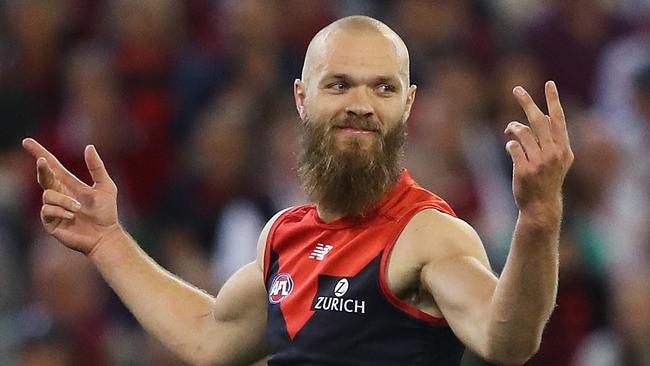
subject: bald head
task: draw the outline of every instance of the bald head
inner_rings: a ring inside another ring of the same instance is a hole
[[[308,47],[305,58],[302,71],[302,79],[307,85],[315,69],[324,66],[320,63],[326,58],[326,53],[334,48],[338,40],[342,37],[365,37],[372,38],[379,37],[385,39],[391,49],[389,57],[394,57],[399,66],[401,76],[405,79],[405,85],[409,85],[409,56],[407,47],[401,38],[392,29],[382,22],[370,17],[364,16],[350,16],[338,20],[330,24],[318,32],[311,41]]]

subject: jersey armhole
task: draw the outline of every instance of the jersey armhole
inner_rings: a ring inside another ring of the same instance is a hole
[[[434,205],[424,205],[413,209],[399,219],[408,221],[395,235],[383,251],[380,263],[379,274],[379,281],[381,290],[385,298],[395,307],[399,310],[416,319],[430,324],[434,326],[449,326],[445,318],[433,316],[398,298],[389,288],[386,276],[388,263],[394,247],[399,237],[412,217],[423,210],[432,208],[444,213],[448,213]]]
[[[278,214],[276,220],[272,224],[267,235],[265,243],[264,254],[264,266],[263,270],[264,282],[266,285],[268,282],[268,273],[270,269],[270,263],[272,246],[277,228],[283,220],[287,217],[289,213],[293,211],[297,207],[291,207],[286,209],[285,209]]]

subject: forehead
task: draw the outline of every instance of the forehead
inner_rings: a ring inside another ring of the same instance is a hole
[[[373,77],[378,75],[390,77],[399,77],[406,76],[408,66],[395,43],[388,37],[382,34],[374,32],[352,33],[334,32],[324,37],[320,49],[320,56],[313,69],[315,77],[319,79],[332,74],[346,74],[356,77]]]

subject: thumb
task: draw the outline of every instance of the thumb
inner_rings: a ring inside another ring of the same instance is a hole
[[[90,173],[93,180],[98,187],[105,186],[109,186],[114,184],[112,180],[108,174],[105,168],[104,164],[99,155],[94,145],[88,145],[85,149],[84,156],[86,165]]]
[[[54,189],[56,185],[57,181],[55,174],[50,167],[46,159],[41,157],[36,160],[37,170],[37,180],[39,184],[44,190],[49,189]]]

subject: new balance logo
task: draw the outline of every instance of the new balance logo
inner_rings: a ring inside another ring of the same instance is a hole
[[[312,252],[308,257],[310,259],[315,259],[319,261],[322,261],[329,252],[333,249],[333,245],[321,244],[323,243],[318,243],[315,248]]]

